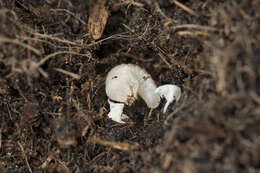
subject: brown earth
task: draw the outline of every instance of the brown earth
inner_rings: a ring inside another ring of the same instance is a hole
[[[39,172],[71,172],[75,173],[100,172],[127,172],[153,173],[176,172],[184,173],[211,172],[228,173],[247,172],[251,173],[260,172],[260,38],[260,0],[234,0],[224,1],[204,0],[162,0],[158,1],[148,0],[108,0],[104,8],[110,13],[102,37],[94,42],[88,28],[88,20],[97,2],[96,0],[0,0],[0,172],[20,172],[24,173]],[[107,72],[113,67],[122,63],[138,64],[149,72],[158,85],[169,83],[180,85],[183,93],[180,101],[171,105],[166,114],[162,113],[164,101],[153,113],[151,118],[147,117],[149,110],[142,102],[126,109],[132,121],[126,124],[119,124],[110,120],[107,116],[109,110],[104,83]]]

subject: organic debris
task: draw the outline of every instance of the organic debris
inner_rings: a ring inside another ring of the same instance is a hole
[[[259,0],[202,1],[198,0],[160,0],[156,1],[150,0],[66,0],[62,1],[48,0],[0,0],[0,152],[0,172],[44,173],[59,172],[89,172],[93,173],[134,172],[146,173],[151,172],[208,172],[235,173],[260,172],[260,130],[259,126],[260,88],[260,43],[260,7]],[[153,110],[151,117],[147,116],[150,111],[145,102],[140,98],[133,103],[132,107],[125,105],[124,110],[129,117],[131,123],[119,124],[108,118],[109,106],[105,90],[105,82],[108,71],[119,64],[135,64],[146,70],[158,87],[167,84],[175,84],[181,87],[182,95],[180,100],[168,106],[166,113],[162,112],[167,101],[163,97],[157,108]]]
[[[89,17],[88,24],[88,28],[90,32],[90,33],[94,40],[100,39],[106,26],[107,21],[109,16],[109,13],[105,6],[106,0],[98,0],[96,4],[93,8]]]

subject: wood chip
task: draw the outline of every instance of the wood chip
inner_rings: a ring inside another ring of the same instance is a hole
[[[90,33],[94,40],[100,39],[102,35],[106,25],[109,14],[108,10],[105,7],[106,0],[99,0],[92,10],[92,11],[89,17],[88,24],[88,28]]]

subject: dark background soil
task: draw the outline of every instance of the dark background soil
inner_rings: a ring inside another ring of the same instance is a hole
[[[110,14],[102,39],[94,41],[88,31],[88,18],[97,0],[0,0],[0,172],[71,172],[75,173],[100,172],[130,172],[153,173],[176,172],[184,173],[209,172],[231,173],[244,172],[254,173],[260,171],[260,61],[260,0],[231,0],[227,1],[201,0],[178,0],[186,9],[176,5],[173,0],[108,0],[106,7]],[[147,117],[149,110],[141,102],[126,110],[131,118],[131,123],[119,124],[110,120],[107,116],[109,110],[104,83],[107,72],[113,67],[122,63],[138,64],[149,72],[158,85],[169,83],[180,85],[183,92],[180,102],[171,105],[166,114],[162,113],[163,103],[153,113],[151,118]],[[73,73],[73,76],[66,74],[60,70]],[[126,147],[117,149],[120,145]]]

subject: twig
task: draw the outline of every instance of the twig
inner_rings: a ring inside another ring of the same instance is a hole
[[[194,37],[201,36],[206,36],[206,37],[210,35],[206,32],[196,31],[180,31],[176,33],[181,36],[190,36]]]
[[[105,157],[103,156],[107,154],[107,152],[103,152],[99,154],[92,159],[88,164],[91,165],[95,164],[99,159]]]
[[[39,66],[38,70],[43,77],[48,78],[48,74],[41,68]]]
[[[60,68],[54,68],[54,70],[60,72],[64,74],[72,77],[78,80],[81,78],[80,75],[70,72]]]
[[[27,44],[23,43],[16,39],[11,39],[3,37],[0,37],[0,43],[12,43],[23,47],[30,50],[36,54],[39,55],[41,55],[41,52],[33,47]]]
[[[60,54],[70,54],[82,56],[85,56],[91,59],[92,57],[88,54],[81,54],[76,52],[70,51],[61,51],[57,52],[50,54],[43,58],[40,62],[36,63],[32,69],[33,70],[34,70],[40,67],[41,66],[47,61],[51,58],[56,56]]]
[[[18,140],[18,144],[21,150],[25,160],[27,166],[30,173],[33,173],[28,161],[28,160],[23,147],[19,141]]]
[[[158,54],[161,59],[165,62],[165,65],[166,63],[171,70],[172,66],[166,59],[163,55],[163,54],[159,52]]]
[[[166,63],[169,68],[172,69],[173,66],[166,60],[166,56],[167,58],[171,58],[171,59],[174,63],[176,65],[182,68],[185,72],[186,73],[190,74],[192,72],[189,70],[190,69],[186,67],[186,65],[180,63],[176,60],[175,60],[173,56],[169,56],[166,52],[167,51],[164,51],[161,47],[154,44],[154,45],[157,49],[159,52],[158,54],[162,60]]]
[[[124,33],[115,34],[108,37],[100,40],[98,41],[96,41],[87,45],[86,46],[86,47],[90,47],[98,44],[103,42],[107,40],[118,39],[123,39],[127,40],[132,36],[130,35],[123,35],[129,33],[127,32],[122,32]],[[89,35],[90,34],[86,34],[82,37],[85,37]]]
[[[217,29],[213,27],[207,26],[198,25],[194,24],[184,24],[182,25],[178,25],[173,27],[174,30],[187,28],[198,29],[212,31],[216,31]]]
[[[47,158],[42,164],[39,168],[44,169],[48,166],[51,161],[55,159],[55,155],[60,153],[60,150],[55,150],[57,151],[51,152],[51,153]]]
[[[193,71],[197,72],[201,75],[205,75],[213,78],[214,76],[212,72],[206,70],[200,69],[194,69]]]
[[[161,9],[159,3],[155,1],[155,11],[156,11],[163,17],[168,21],[171,22],[171,23],[176,22],[176,21],[168,17]]]
[[[13,120],[9,106],[8,102],[7,105],[6,103],[8,113],[10,120]]]
[[[57,160],[65,169],[66,173],[69,173],[70,172],[69,169],[63,161],[57,159]]]
[[[57,46],[48,41],[37,38],[28,37],[22,36],[16,36],[19,38],[23,40],[28,40],[42,42],[50,45],[55,48],[57,47]]]
[[[120,142],[106,141],[99,138],[92,138],[90,141],[94,143],[95,143],[105,146],[111,147],[115,149],[126,151],[137,150],[139,147],[139,145],[131,145],[128,143],[124,142]]]
[[[194,16],[198,17],[199,15],[194,11],[186,6],[182,4],[176,0],[171,0],[170,2],[175,4],[177,6],[181,8],[185,11]]]
[[[83,24],[86,25],[86,23],[78,17],[75,15],[77,14],[75,14],[70,11],[66,9],[50,9],[50,11],[54,11],[55,12],[56,11],[61,12],[65,12],[69,14],[79,21]]]
[[[63,43],[70,44],[76,46],[80,46],[80,45],[74,42],[68,40],[64,40],[57,37],[55,37],[51,35],[36,33],[31,33],[34,35],[44,38],[46,38],[56,41]]]
[[[53,159],[53,155],[52,154],[47,157],[47,158],[42,164],[39,168],[44,169],[46,168]]]
[[[255,91],[251,90],[250,92],[249,90],[249,94],[252,99],[258,104],[260,105],[260,96],[258,95],[257,94]]]

